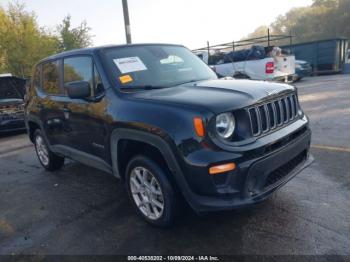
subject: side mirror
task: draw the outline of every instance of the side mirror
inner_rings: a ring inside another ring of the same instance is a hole
[[[65,88],[67,91],[68,96],[73,99],[81,99],[90,97],[91,93],[91,90],[90,83],[86,81],[75,81],[73,82],[69,82],[65,84]]]

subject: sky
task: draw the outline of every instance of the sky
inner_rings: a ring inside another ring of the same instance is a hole
[[[218,44],[238,40],[252,32],[260,25],[269,25],[278,15],[285,14],[290,8],[310,5],[313,0],[180,0],[128,0],[131,29],[133,43],[169,43],[182,44],[192,49],[206,46],[207,40],[212,44]],[[36,12],[39,25],[52,29],[69,13],[72,17],[73,26],[79,25],[83,20],[87,21],[88,26],[92,28],[93,42],[95,46],[110,44],[125,44],[125,36],[122,4],[122,0],[16,0],[20,3],[24,3],[27,10]],[[6,7],[10,0],[0,0],[0,5]]]

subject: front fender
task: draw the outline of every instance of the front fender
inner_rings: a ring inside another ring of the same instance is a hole
[[[167,143],[164,138],[154,134],[139,130],[126,128],[116,128],[111,135],[111,152],[112,164],[113,172],[116,177],[121,178],[121,176],[118,163],[119,161],[118,151],[118,147],[119,141],[125,139],[134,141],[141,142],[148,144],[156,148],[161,152],[165,159],[171,172],[176,174],[177,170],[176,166],[177,162],[168,141]]]
[[[169,141],[167,141],[161,137],[154,134],[148,133],[144,131],[130,129],[124,128],[117,128],[112,132],[111,137],[111,146],[112,166],[113,172],[116,177],[120,178],[121,176],[118,163],[119,156],[118,155],[118,142],[122,139],[127,139],[145,143],[149,144],[153,146],[159,150],[163,156],[167,164],[169,169],[175,180],[179,189],[182,193],[184,197],[188,200],[194,197],[194,196],[182,172],[177,159],[174,153],[173,153],[176,146]]]

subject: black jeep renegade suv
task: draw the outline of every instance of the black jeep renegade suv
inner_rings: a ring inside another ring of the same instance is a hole
[[[161,226],[169,225],[178,211],[177,205],[180,199],[185,199],[196,212],[203,212],[236,208],[262,201],[313,161],[309,153],[311,133],[307,119],[300,107],[296,89],[290,85],[245,80],[219,79],[209,67],[183,46],[159,44],[141,44],[103,47],[70,51],[44,59],[35,66],[32,80],[26,100],[26,124],[31,141],[35,144],[36,152],[43,167],[51,171],[61,168],[66,157],[108,172],[125,181],[129,196],[138,213],[150,223]]]

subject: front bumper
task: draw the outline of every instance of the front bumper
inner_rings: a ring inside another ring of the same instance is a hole
[[[313,158],[309,153],[311,134],[310,129],[305,125],[288,136],[282,138],[278,148],[274,148],[269,151],[266,149],[271,147],[271,143],[262,147],[266,153],[260,154],[255,150],[250,150],[246,152],[239,152],[239,154],[232,152],[225,152],[225,155],[231,155],[231,159],[226,158],[222,159],[221,163],[228,162],[235,162],[238,166],[234,171],[214,176],[209,175],[204,163],[201,168],[199,164],[193,165],[185,171],[185,175],[189,184],[190,192],[186,192],[185,197],[194,210],[198,212],[202,212],[223,210],[239,208],[259,202],[265,199],[299,173],[313,162]],[[212,152],[213,159],[221,153],[219,152]],[[215,163],[220,163],[220,157],[215,159]],[[188,157],[187,165],[191,162]],[[209,159],[208,154],[205,158]]]
[[[10,132],[14,131],[25,130],[26,128],[25,124],[24,119],[10,119],[12,120],[8,120],[2,121],[0,119],[0,133]]]

